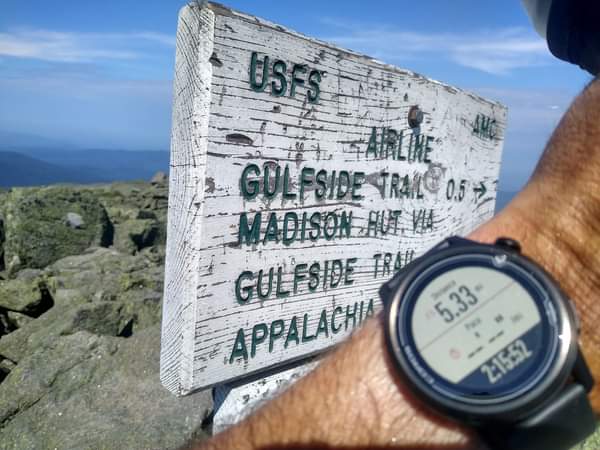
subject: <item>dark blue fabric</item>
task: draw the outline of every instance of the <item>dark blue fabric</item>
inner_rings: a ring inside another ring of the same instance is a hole
[[[558,58],[578,65],[595,76],[600,74],[600,0],[554,0],[550,10],[547,29],[547,38],[550,51]]]

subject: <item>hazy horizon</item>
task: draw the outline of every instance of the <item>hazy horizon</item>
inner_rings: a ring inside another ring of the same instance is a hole
[[[95,149],[168,151],[170,142],[172,85],[178,10],[187,2],[146,2],[143,9],[133,0],[89,4],[67,0],[58,8],[45,1],[5,0],[0,20],[0,150],[40,147],[78,150]],[[523,186],[534,167],[554,127],[574,97],[591,78],[581,69],[553,58],[545,43],[533,30],[519,2],[477,2],[473,0],[459,0],[450,3],[424,2],[401,5],[391,0],[383,0],[378,8],[364,8],[364,3],[356,1],[332,2],[305,1],[305,8],[299,9],[291,4],[282,4],[275,8],[266,0],[247,3],[240,0],[230,0],[226,5],[283,25],[297,31],[359,52],[505,104],[510,108],[500,178],[500,190],[514,191]]]

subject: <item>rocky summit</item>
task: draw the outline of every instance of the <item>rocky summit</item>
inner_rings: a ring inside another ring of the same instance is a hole
[[[212,409],[211,392],[202,392],[179,399],[162,387],[159,380],[160,326],[164,268],[164,247],[166,236],[167,187],[165,174],[159,174],[150,182],[115,183],[109,185],[18,188],[0,192],[0,449],[111,449],[177,449],[193,439],[202,439],[206,434],[202,425]]]

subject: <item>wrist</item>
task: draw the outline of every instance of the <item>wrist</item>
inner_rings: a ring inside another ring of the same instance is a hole
[[[327,416],[328,428],[319,431],[330,437],[332,433],[337,435],[339,445],[365,446],[389,446],[410,447],[431,446],[435,448],[451,447],[457,449],[474,449],[473,438],[468,431],[457,424],[430,411],[418,401],[399,376],[386,344],[383,325],[383,313],[379,314],[368,322],[345,344],[335,351],[331,358],[326,358],[319,369],[302,381],[309,385],[327,385],[329,374],[336,374],[338,391],[323,393],[323,403],[331,407],[338,402],[328,413],[324,411]],[[347,393],[339,404],[339,391]],[[347,415],[339,414],[339,411],[348,411]],[[332,424],[332,420],[340,419],[338,423]],[[358,411],[353,416],[350,411]]]
[[[536,264],[520,256],[518,251],[505,251],[501,246],[514,247],[507,241],[496,246],[471,244],[457,238],[437,247],[388,283],[382,293],[390,315],[383,328],[389,331],[389,347],[403,377],[425,403],[468,423],[473,421],[483,427],[500,423],[506,424],[516,434],[491,433],[486,438],[497,448],[511,447],[519,443],[527,442],[537,448],[569,448],[593,431],[595,421],[585,394],[591,384],[583,362],[572,366],[578,354],[576,324],[568,303],[550,276]],[[500,227],[503,233],[496,233],[497,220],[470,236],[488,243],[507,231],[505,227]],[[559,431],[549,436],[546,432],[552,421],[559,425],[573,417],[580,417],[579,421],[571,422],[571,434]],[[521,234],[530,230],[520,226]],[[548,396],[560,395],[550,402]],[[576,381],[567,386],[568,378]],[[469,309],[468,304],[480,306]]]
[[[596,269],[600,263],[600,242],[597,236],[597,225],[591,224],[595,217],[582,211],[575,200],[570,201],[544,192],[546,184],[534,181],[510,203],[504,211],[475,231],[469,237],[480,242],[493,243],[497,237],[505,236],[513,238],[520,242],[523,253],[544,268],[557,282],[563,291],[574,303],[581,322],[580,345],[584,356],[596,380],[600,380],[600,335],[597,331],[597,325],[600,321],[600,302],[598,298],[600,291],[600,271]],[[592,406],[596,412],[600,411],[600,390],[597,383],[590,396]],[[589,209],[591,203],[588,198],[585,209]]]
[[[431,413],[418,403],[399,377],[386,347],[381,314],[379,314],[366,322],[352,337],[321,361],[319,367],[294,384],[291,388],[265,405],[246,420],[235,426],[235,433],[224,433],[215,437],[205,448],[312,448],[369,448],[373,447],[430,448],[475,449],[474,439],[457,424]]]
[[[475,437],[466,428],[430,410],[417,399],[399,375],[386,343],[384,333],[384,314],[380,313],[365,325],[353,339],[355,343],[349,345],[347,349],[339,349],[343,352],[348,351],[348,361],[357,356],[356,348],[360,348],[360,366],[354,361],[355,372],[357,367],[362,368],[356,374],[361,381],[360,397],[354,405],[360,404],[364,411],[364,415],[372,420],[370,438],[377,441],[365,441],[370,445],[387,445],[392,444],[402,447],[415,447],[426,446],[434,448],[450,447],[457,449],[467,449],[474,448]]]

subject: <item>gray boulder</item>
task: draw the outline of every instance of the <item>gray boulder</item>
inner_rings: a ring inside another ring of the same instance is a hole
[[[4,260],[13,272],[21,268],[42,268],[65,256],[78,254],[91,246],[108,246],[112,244],[113,230],[105,209],[94,194],[88,190],[79,190],[72,187],[54,186],[41,188],[14,188],[5,198],[3,209],[5,239],[4,248]],[[72,227],[65,218],[70,214],[79,216],[81,220],[81,227]]]
[[[0,309],[23,313],[33,317],[37,317],[52,307],[53,301],[49,286],[46,280],[41,277],[30,279],[25,278],[10,280],[0,280]]]
[[[48,278],[52,279],[56,289],[57,295],[62,295],[61,300],[72,299],[86,301],[130,301],[162,295],[164,271],[163,259],[154,257],[155,253],[150,251],[135,255],[124,254],[113,248],[91,248],[79,255],[72,256],[61,259],[46,269],[45,273]],[[56,298],[57,303],[61,302]]]
[[[121,336],[129,336],[160,322],[164,267],[159,265],[163,260],[155,261],[144,254],[135,256],[122,254],[112,249],[92,248],[79,255],[66,257],[56,262],[45,270],[44,275],[52,286],[53,307],[37,319],[24,324],[0,339],[0,356],[18,362],[37,348],[45,348],[54,337],[68,335],[84,330],[98,335]],[[8,281],[11,286],[23,282],[37,273],[29,271],[28,276],[17,273],[17,279]]]
[[[27,315],[11,311],[7,311],[7,318],[11,326],[17,329],[23,327],[35,319]]]
[[[150,182],[153,185],[159,185],[163,186],[167,184],[168,182],[168,176],[165,172],[160,171],[156,173],[155,173]]]
[[[133,254],[145,248],[150,247],[156,244],[160,235],[160,225],[156,219],[148,218],[150,219],[129,219],[115,226],[115,234],[114,247],[123,253]]]
[[[4,248],[5,238],[4,223],[2,215],[0,213],[0,271],[4,271],[5,269],[5,263]],[[0,200],[1,202],[1,197]]]
[[[143,331],[129,339],[94,335],[84,331],[68,336],[59,336],[44,350],[38,349],[24,359],[13,369],[0,386],[0,449],[36,450],[55,449],[67,450],[128,449],[177,449],[194,437],[203,437],[202,422],[213,407],[209,391],[182,398],[175,397],[160,385],[158,372],[159,364],[160,330],[158,325]]]

